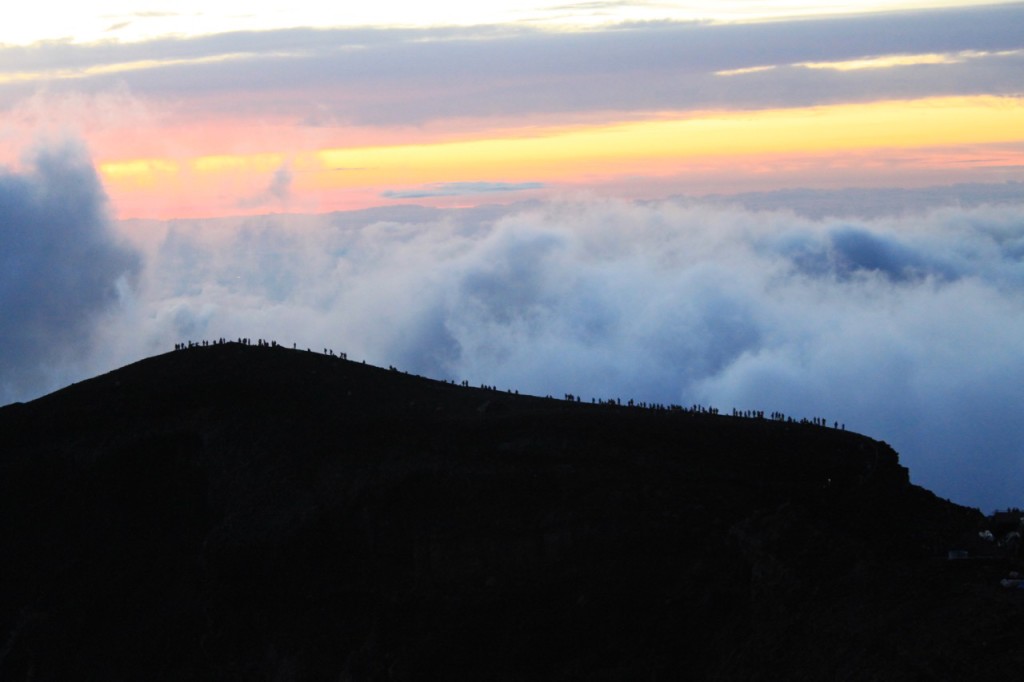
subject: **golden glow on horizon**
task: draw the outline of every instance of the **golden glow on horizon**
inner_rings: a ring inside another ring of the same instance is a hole
[[[803,62],[794,64],[794,66],[813,69],[825,69],[841,71],[849,71],[869,69],[878,69],[920,65],[957,64],[973,59],[990,56],[997,56],[1002,57],[1020,54],[1024,51],[1020,50],[1011,50],[992,53],[980,51],[965,51],[954,53],[908,54],[885,55],[861,59],[833,62]]]
[[[773,153],[836,152],[853,149],[890,148],[1016,141],[1024,139],[1024,101],[989,97],[951,98],[736,113],[716,113],[680,120],[651,120],[611,126],[579,129],[552,136],[521,139],[491,139],[422,145],[322,150],[316,155],[324,168],[351,168],[345,183],[421,183],[460,179],[545,179],[562,173],[600,175],[619,173],[622,163],[659,165],[693,156],[721,156]]]
[[[206,156],[195,159],[191,164],[191,168],[198,173],[214,173],[248,171],[260,173],[270,172],[281,166],[285,159],[284,155],[280,154],[270,153],[266,154],[236,155],[226,155]]]
[[[195,206],[214,199],[217,192],[254,195],[267,186],[274,171],[287,163],[293,177],[292,192],[300,204],[302,196],[320,196],[318,206],[339,193],[358,193],[364,196],[425,185],[458,182],[542,182],[552,184],[606,183],[628,176],[665,176],[681,172],[694,162],[743,166],[745,158],[832,157],[837,168],[845,156],[856,155],[861,166],[874,149],[879,160],[909,150],[1024,142],[1024,99],[981,96],[930,99],[747,112],[711,112],[683,119],[662,117],[613,125],[583,126],[532,137],[514,137],[348,148],[331,147],[294,152],[204,156],[188,160],[132,159],[101,162],[100,171],[117,206],[137,190],[156,189],[165,182],[170,186],[194,186],[188,201]],[[210,215],[230,210],[222,205],[209,206]],[[940,157],[924,155],[921,164],[935,164]]]
[[[162,159],[144,159],[140,160],[100,163],[99,170],[102,176],[111,184],[115,186],[130,185],[152,187],[161,181],[177,175],[180,169],[180,165],[174,161]]]

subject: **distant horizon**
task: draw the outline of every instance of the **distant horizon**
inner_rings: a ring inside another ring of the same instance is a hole
[[[649,199],[633,199],[638,205],[668,202],[685,202],[726,206],[731,204],[754,211],[790,210],[802,216],[816,219],[847,216],[869,219],[890,215],[928,211],[945,206],[956,205],[960,207],[1019,203],[1024,195],[1024,180],[1003,180],[988,182],[956,182],[896,187],[880,185],[848,186],[825,188],[797,186],[775,189],[694,194],[674,193]],[[195,218],[185,217],[162,218],[127,216],[114,218],[112,223],[128,225],[151,223],[237,221],[262,217],[319,218],[335,214],[368,214],[401,217],[417,211],[507,211],[550,203],[596,200],[603,197],[594,193],[579,192],[548,198],[495,200],[485,203],[449,206],[440,206],[412,201],[321,211],[302,212],[289,210],[273,211],[254,214],[243,211]],[[888,198],[888,202],[878,203],[878,198]],[[124,234],[131,240],[131,232]]]

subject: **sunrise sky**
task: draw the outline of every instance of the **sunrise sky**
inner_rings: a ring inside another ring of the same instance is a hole
[[[198,2],[155,3],[99,2],[84,4],[30,3],[0,29],[0,161],[15,165],[27,139],[70,133],[85,139],[118,216],[160,218],[338,210],[399,203],[463,206],[585,191],[636,199],[798,187],[913,186],[959,182],[995,182],[1024,179],[1023,5],[961,2],[878,2],[365,3],[333,10],[322,3]]]
[[[1024,184],[1024,3],[850,1],[600,2],[172,2],[38,0],[17,5],[16,20],[0,21],[0,404],[29,399],[194,339],[250,337],[346,352],[350,358],[428,376],[512,388],[524,392],[756,410],[827,419],[894,445],[915,481],[956,501],[986,508],[1024,506]]]

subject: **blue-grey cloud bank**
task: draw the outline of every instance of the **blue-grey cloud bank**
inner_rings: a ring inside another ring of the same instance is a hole
[[[151,253],[138,304],[123,323],[144,332],[154,349],[188,338],[249,335],[347,351],[350,356],[439,378],[463,379],[541,395],[570,393],[590,397],[782,411],[797,417],[821,417],[894,444],[917,482],[959,502],[990,508],[1019,504],[1024,484],[1024,421],[1016,419],[1024,389],[1024,213],[1020,204],[949,206],[887,216],[826,218],[685,200],[640,204],[598,200],[576,200],[519,207],[445,211],[410,207],[312,217],[278,216],[237,220],[172,223]]]
[[[120,290],[129,289],[140,265],[137,254],[120,242],[111,228],[105,193],[86,153],[73,143],[39,147],[26,158],[24,171],[0,170],[0,399],[8,400],[49,386],[63,377],[62,368],[73,366],[92,351],[96,323],[116,306]]]
[[[57,368],[65,355],[78,353],[83,337],[99,340],[80,372],[98,373],[193,339],[246,336],[348,352],[348,357],[438,378],[467,380],[530,393],[592,397],[784,412],[795,417],[820,417],[893,444],[917,482],[955,501],[988,509],[1020,505],[1024,481],[1024,354],[1024,205],[1009,193],[989,192],[1000,201],[974,203],[937,193],[931,206],[918,191],[912,210],[829,217],[822,194],[813,195],[811,212],[752,208],[720,199],[634,203],[588,198],[458,210],[400,207],[316,216],[286,215],[162,223],[125,222],[120,228],[144,255],[135,286],[117,288],[117,282],[141,262],[106,237],[94,212],[96,193],[43,163],[28,176],[4,176],[4,354],[0,369],[8,401],[52,389],[52,378],[26,375],[23,368],[47,363]],[[31,244],[27,226],[45,222],[50,248]],[[15,263],[8,255],[15,250],[28,259]],[[58,193],[53,206],[40,198]],[[900,204],[890,190],[885,202]]]

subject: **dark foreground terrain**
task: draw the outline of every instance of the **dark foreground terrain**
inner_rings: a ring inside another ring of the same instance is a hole
[[[946,559],[985,526],[981,513],[948,503],[912,484],[889,446],[856,434],[804,424],[568,402],[455,386],[303,351],[226,344],[167,353],[0,412],[0,680],[702,680],[1017,680],[1024,670],[1024,591],[999,587],[1015,558]]]

